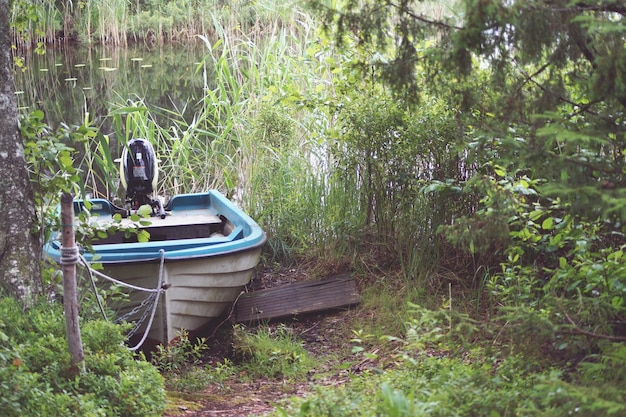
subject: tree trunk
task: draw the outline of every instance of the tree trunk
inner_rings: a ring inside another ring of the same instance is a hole
[[[32,282],[40,280],[40,243],[37,236],[31,233],[35,217],[34,199],[25,161],[24,150],[19,131],[11,51],[11,31],[9,27],[9,9],[8,0],[0,0],[0,287],[10,294],[27,302],[31,299]]]

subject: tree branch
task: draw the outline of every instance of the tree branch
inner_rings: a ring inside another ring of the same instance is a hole
[[[553,95],[560,100],[577,108],[580,109],[577,113],[581,113],[583,112],[588,113],[594,116],[603,118],[605,120],[613,122],[610,118],[605,117],[596,112],[591,110],[590,107],[594,104],[601,102],[604,99],[600,99],[589,103],[583,104],[575,102],[567,98],[555,93],[551,90],[547,88],[533,78],[535,77],[544,71],[549,67],[550,63],[546,63],[541,67],[534,73],[530,75],[514,61],[517,68],[524,77],[525,79],[523,84],[526,84],[527,82],[531,82],[543,91]]]
[[[612,2],[604,4],[590,5],[583,2],[577,2],[573,10],[589,11],[604,12],[617,13],[622,15],[626,14],[626,7],[622,4],[618,4],[618,2]]]
[[[613,341],[626,342],[626,337],[607,335],[603,334],[599,334],[587,331],[581,328],[566,312],[562,311],[566,319],[574,328],[573,334],[580,334],[591,337]]]

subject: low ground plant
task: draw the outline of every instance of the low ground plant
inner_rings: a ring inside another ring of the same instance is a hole
[[[242,326],[236,326],[234,330],[233,345],[235,356],[238,360],[238,368],[248,377],[252,379],[261,378],[273,378],[296,379],[302,377],[313,368],[314,360],[294,333],[287,326],[281,325],[273,329],[266,326],[261,326],[253,331]]]
[[[214,368],[203,364],[203,355],[209,348],[205,338],[190,338],[188,332],[182,331],[174,342],[167,345],[158,345],[151,354],[151,363],[164,375],[166,388],[171,391],[192,393],[201,391],[213,383],[221,383],[231,373],[227,371],[229,362],[225,361]]]
[[[182,371],[186,366],[199,364],[203,353],[208,349],[205,338],[194,339],[190,339],[188,331],[182,331],[172,343],[165,345],[157,345],[152,355],[151,360],[157,369],[165,373],[176,373]]]
[[[305,398],[293,398],[274,411],[274,416],[383,416],[514,416],[623,415],[626,410],[625,395],[614,382],[605,380],[600,376],[610,368],[613,375],[623,375],[622,371],[615,373],[614,367],[624,370],[624,347],[609,343],[607,351],[613,351],[612,360],[599,363],[592,358],[567,373],[557,368],[545,367],[530,357],[516,354],[504,355],[500,349],[494,349],[488,343],[471,345],[462,341],[463,329],[475,328],[476,324],[459,316],[452,318],[447,311],[430,311],[413,306],[415,318],[407,324],[406,337],[391,339],[400,344],[393,359],[394,365],[385,371],[372,367],[352,376],[351,381],[346,385],[318,387],[313,394]]]
[[[220,388],[224,387],[226,382],[237,372],[237,369],[229,359],[224,358],[222,362],[190,365],[180,372],[175,374],[170,373],[166,373],[166,387],[170,392],[187,393],[194,393],[203,391],[209,386],[214,385]]]
[[[123,327],[104,321],[91,321],[83,323],[81,331],[85,356],[85,370],[78,369],[71,362],[66,340],[62,305],[41,301],[25,311],[13,298],[1,298],[0,303],[0,386],[4,394],[0,397],[0,407],[3,416],[53,416],[70,415],[93,416],[160,416],[165,407],[165,393],[163,379],[156,369],[142,357],[135,355],[124,346]]]

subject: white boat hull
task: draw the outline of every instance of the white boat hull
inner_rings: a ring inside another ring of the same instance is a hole
[[[214,323],[236,299],[251,278],[254,270],[259,261],[262,248],[259,247],[229,254],[182,260],[165,260],[163,264],[163,285],[166,289],[160,294],[155,316],[147,337],[151,344],[167,344],[173,341],[184,331],[194,333]],[[153,289],[158,285],[161,266],[160,260],[136,263],[104,264],[104,274],[134,286]],[[147,297],[149,293],[131,290],[129,299],[125,300],[118,311],[119,317],[135,309],[140,310],[128,317],[128,321],[135,321],[153,305],[139,306]],[[146,331],[148,320],[144,320],[135,333],[140,336]]]

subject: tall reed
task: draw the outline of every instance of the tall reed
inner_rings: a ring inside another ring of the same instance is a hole
[[[139,101],[121,104],[113,115],[119,142],[139,135],[153,142],[161,160],[160,195],[220,189],[246,209],[268,233],[270,253],[276,260],[285,261],[310,253],[335,263],[350,262],[355,266],[359,251],[368,251],[363,264],[400,262],[407,280],[423,279],[437,260],[432,238],[438,226],[454,217],[456,208],[453,202],[421,191],[424,181],[452,178],[459,174],[454,145],[458,132],[453,111],[435,99],[416,111],[405,108],[383,90],[355,76],[350,69],[343,69],[339,62],[352,59],[350,53],[340,56],[334,55],[329,42],[319,33],[314,19],[296,6],[287,13],[284,8],[255,12],[246,26],[218,9],[210,13],[212,36],[200,36],[206,47],[207,56],[197,68],[197,76],[203,78],[205,95],[197,105],[195,117],[189,121],[176,111],[150,108]],[[161,123],[164,114],[170,122]]]
[[[16,1],[12,3],[12,16],[11,21],[15,26],[15,44],[28,44],[62,42],[76,39],[85,43],[99,42],[112,45],[125,45],[128,39],[154,44],[161,44],[175,40],[188,40],[200,34],[211,34],[214,14],[233,27],[240,25],[244,31],[261,30],[267,21],[270,25],[277,14],[289,14],[290,2],[285,1],[276,3],[268,0],[256,2],[207,0],[176,0],[141,2],[130,2],[123,0],[93,0],[81,2],[61,2],[50,0],[43,0],[38,2]]]

